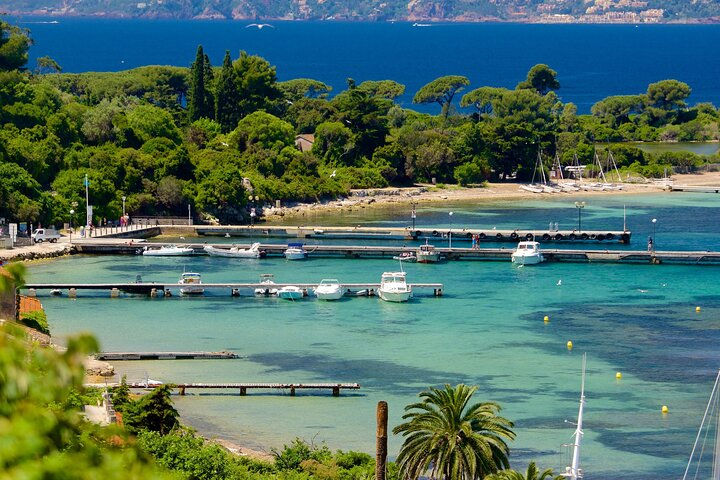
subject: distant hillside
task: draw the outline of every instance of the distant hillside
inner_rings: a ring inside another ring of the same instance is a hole
[[[96,16],[139,18],[214,19],[352,20],[357,21],[455,21],[478,22],[487,21],[553,23],[720,23],[720,1],[714,0],[451,0],[177,0],[4,0],[0,12],[17,15]]]

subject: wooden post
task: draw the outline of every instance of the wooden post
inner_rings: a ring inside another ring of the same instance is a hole
[[[180,395],[183,396],[185,395],[185,387],[183,386],[184,387],[180,387]]]
[[[291,396],[295,396],[295,386],[291,386],[290,389],[290,394]]]
[[[240,387],[240,394],[241,396],[245,396],[247,392],[246,389],[246,387],[242,386],[244,387]]]
[[[332,388],[332,395],[335,397],[339,397],[340,395],[340,387],[338,386],[336,386]]]
[[[386,480],[387,445],[387,435],[388,407],[387,402],[383,401],[379,401],[377,407],[376,453],[376,463],[375,480]]]

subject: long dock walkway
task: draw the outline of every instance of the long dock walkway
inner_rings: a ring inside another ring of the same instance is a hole
[[[331,390],[333,397],[339,397],[341,390],[360,390],[360,383],[171,383],[171,387],[178,390],[180,395],[185,395],[186,390],[193,389],[219,390],[226,389],[234,389],[239,391],[239,395],[245,396],[248,390],[255,390],[259,389],[272,390],[288,390],[291,396],[295,396],[297,390]],[[127,384],[129,388],[139,389],[152,388],[158,384],[138,383]]]
[[[237,354],[230,352],[102,352],[95,355],[95,359],[106,361],[123,361],[146,360],[178,360],[201,359],[235,359],[239,358]]]
[[[720,186],[712,186],[690,185],[678,185],[674,184],[669,187],[671,191],[689,192],[696,193],[720,193]]]

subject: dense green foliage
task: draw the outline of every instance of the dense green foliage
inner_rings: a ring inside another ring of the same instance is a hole
[[[28,478],[84,478],[122,479],[173,478],[156,467],[151,458],[133,445],[121,429],[110,427],[102,428],[89,423],[81,416],[77,405],[86,399],[78,393],[83,391],[83,357],[98,348],[95,341],[88,337],[70,338],[65,353],[59,353],[52,349],[36,346],[26,339],[22,331],[7,325],[0,328],[0,439],[0,470],[3,478],[15,479]]]
[[[197,50],[191,68],[148,66],[118,73],[33,74],[17,69],[25,62],[29,39],[25,31],[3,24],[1,53],[10,58],[0,70],[0,216],[12,220],[59,224],[84,219],[84,176],[88,174],[90,203],[94,206],[95,221],[118,219],[125,196],[129,215],[187,215],[188,205],[201,217],[227,223],[248,221],[248,196],[258,197],[259,206],[291,201],[309,201],[346,195],[350,189],[432,182],[470,185],[498,179],[530,180],[540,151],[548,163],[557,155],[564,164],[596,165],[586,172],[598,174],[595,150],[607,170],[611,153],[623,177],[660,176],[671,168],[687,171],[717,160],[686,154],[650,155],[619,141],[720,141],[720,113],[712,104],[686,105],[692,88],[679,80],[662,80],[649,85],[645,94],[609,97],[596,102],[590,115],[578,115],[576,106],[559,101],[557,74],[548,65],[535,65],[513,90],[486,86],[466,91],[458,103],[471,112],[456,111],[456,98],[470,83],[466,77],[454,75],[433,79],[414,94],[414,103],[440,105],[439,116],[401,108],[393,102],[406,88],[392,80],[348,82],[348,88],[329,99],[330,86],[310,78],[278,82],[275,68],[262,58],[242,52],[234,61],[227,51],[221,67],[213,68],[201,46]],[[294,143],[297,134],[314,134],[312,149],[301,152]],[[58,72],[51,59],[43,60],[44,71]]]
[[[28,327],[36,330],[42,333],[49,335],[50,333],[49,326],[45,312],[42,310],[37,310],[39,311],[28,312],[20,315],[20,323]]]

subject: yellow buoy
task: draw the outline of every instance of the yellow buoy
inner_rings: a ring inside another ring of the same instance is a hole
[[[698,312],[702,311],[701,310],[701,307],[700,306],[696,306],[696,307],[695,311]]]
[[[620,372],[616,372],[615,378],[619,380],[622,379],[622,373]]]
[[[663,405],[661,409],[661,411],[663,414],[667,414],[669,411],[668,407],[664,405]]]
[[[545,323],[549,322],[550,319],[549,316],[545,315],[547,316],[544,316],[544,319],[543,319]]]
[[[569,350],[572,350],[573,346],[573,345],[572,341],[568,341],[566,345]]]

